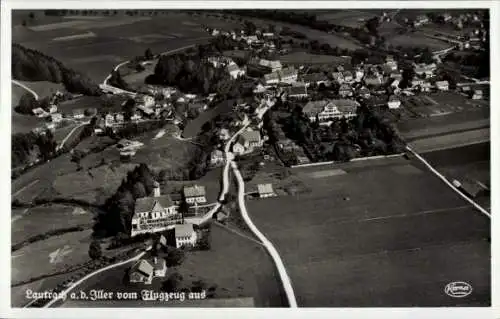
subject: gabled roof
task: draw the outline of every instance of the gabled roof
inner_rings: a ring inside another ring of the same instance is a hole
[[[323,81],[327,81],[328,79],[328,77],[323,73],[313,73],[311,74],[306,74],[302,76],[302,80],[305,82],[312,82]]]
[[[286,90],[288,95],[305,95],[307,94],[307,90],[305,86],[293,86],[286,88]]]
[[[151,276],[153,273],[154,268],[153,267],[147,260],[143,259],[142,259],[139,261],[131,267],[130,272],[139,272],[146,276]]]
[[[261,138],[260,136],[260,132],[256,131],[245,131],[241,133],[241,138],[242,136],[243,141],[248,141],[249,143],[256,142],[260,142]]]
[[[261,195],[262,194],[274,193],[273,188],[271,183],[266,183],[268,184],[259,184],[257,185],[258,191]]]
[[[205,186],[195,185],[191,186],[187,186],[183,188],[183,192],[185,197],[196,197],[205,196],[206,192],[205,191]]]
[[[148,212],[152,210],[155,205],[160,205],[164,208],[173,206],[173,203],[169,195],[163,195],[159,197],[150,197],[138,198],[135,203],[135,212]]]
[[[186,237],[191,236],[194,231],[193,225],[191,224],[181,224],[175,226],[175,237]]]

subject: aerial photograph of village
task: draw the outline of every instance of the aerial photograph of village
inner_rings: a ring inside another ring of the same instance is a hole
[[[12,9],[11,84],[11,263],[10,284],[11,308],[190,307],[491,307],[490,181],[490,9],[156,9],[109,9]]]

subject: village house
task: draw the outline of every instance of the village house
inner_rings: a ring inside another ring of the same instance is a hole
[[[365,98],[365,99],[370,97],[371,95],[370,90],[366,87],[364,86],[359,89],[358,94],[360,97]]]
[[[339,89],[339,93],[338,93],[342,98],[349,97],[353,95],[352,87],[349,84],[345,83],[341,85]]]
[[[372,74],[370,75],[365,76],[364,81],[365,85],[370,86],[379,86],[383,84],[382,77],[383,76]]]
[[[391,72],[389,76],[389,78],[401,81],[402,79],[402,74],[399,72]]]
[[[269,73],[264,75],[264,80],[266,85],[278,84],[280,82],[280,78],[278,73],[277,71],[275,72]]]
[[[452,18],[452,16],[448,13],[444,13],[441,17],[444,22],[447,22],[451,20]]]
[[[399,88],[400,80],[398,79],[390,79],[389,82],[391,87],[395,89]]]
[[[345,80],[344,81],[344,77],[342,73],[343,72],[333,72],[332,75],[333,80],[338,84],[343,84]]]
[[[363,69],[361,68],[357,68],[355,71],[355,81],[358,82],[362,81],[363,78],[365,73]]]
[[[252,35],[250,36],[243,36],[242,39],[244,39],[248,45],[250,45],[259,41],[258,37],[256,35]]]
[[[443,81],[437,81],[435,84],[437,89],[441,91],[448,91],[449,89],[449,82],[445,80]]]
[[[233,145],[233,152],[240,155],[252,152],[256,148],[263,146],[263,140],[261,139],[260,132],[247,130],[242,133],[238,138],[237,142]]]
[[[74,110],[73,111],[73,118],[77,119],[81,119],[85,117],[84,112],[84,110],[82,109],[76,109]]]
[[[224,164],[225,159],[224,152],[223,152],[220,150],[214,150],[211,154],[210,162],[211,166],[216,167],[221,165]]]
[[[155,182],[152,196],[139,198],[135,201],[134,214],[132,218],[131,237],[135,236],[139,234],[152,233],[165,230],[172,227],[176,224],[182,222],[182,216],[178,212],[178,208],[172,201],[169,195],[161,195],[159,183]]]
[[[272,32],[266,32],[262,33],[262,36],[266,38],[270,38],[274,37],[274,33]]]
[[[196,232],[193,228],[193,224],[182,224],[180,225],[176,225],[175,228],[175,236],[176,246],[177,248],[186,247],[190,247],[195,246],[197,241],[197,237],[198,237]]]
[[[278,147],[283,151],[287,152],[288,151],[292,151],[298,149],[300,149],[300,145],[299,147],[293,140],[286,138],[282,139],[280,139],[278,143]]]
[[[50,115],[51,119],[52,122],[57,123],[61,122],[63,117],[61,113],[54,113]]]
[[[125,120],[124,114],[122,113],[116,113],[115,116],[115,122],[118,123],[123,123]]]
[[[272,72],[277,71],[282,69],[282,65],[280,61],[278,60],[272,60],[260,59],[258,63],[260,65],[268,68],[271,69]]]
[[[155,257],[152,258],[151,263],[153,267],[154,273],[154,277],[165,277],[167,269],[166,262],[167,261],[163,258],[159,258],[155,256]]]
[[[145,107],[147,108],[151,107],[155,104],[155,100],[153,96],[148,95],[144,95],[142,99],[142,101]]]
[[[401,102],[395,95],[391,95],[388,100],[387,105],[389,109],[398,109],[400,107],[401,103]]]
[[[396,71],[398,69],[398,65],[397,63],[392,56],[387,56],[385,64],[391,71]]]
[[[57,105],[53,104],[51,104],[49,108],[49,113],[56,113],[58,109]]]
[[[476,90],[474,90],[474,91],[471,98],[474,100],[478,100],[483,98],[483,91],[478,89]]]
[[[277,196],[273,189],[271,182],[266,184],[258,184],[257,186],[258,190],[258,194],[260,198],[264,198],[273,197]]]
[[[345,82],[353,82],[354,78],[352,72],[347,70],[345,71],[343,71],[343,77]]]
[[[279,76],[280,78],[280,82],[285,83],[291,84],[297,81],[298,73],[296,69],[292,66],[292,67],[285,68],[278,71]]]
[[[133,112],[133,113],[130,119],[132,120],[130,121],[137,121],[141,119],[142,119],[142,115],[141,113],[136,111],[137,112]]]
[[[185,202],[190,205],[195,205],[207,203],[206,196],[205,186],[195,185],[191,186],[185,186],[183,189],[183,194]]]
[[[219,139],[223,141],[228,140],[230,138],[230,134],[228,129],[224,128],[221,128],[218,134]]]
[[[421,87],[425,82],[424,80],[416,77],[414,77],[411,82],[411,86],[412,88]]]
[[[42,118],[40,117],[45,117],[49,116],[49,113],[44,110],[45,109],[40,108],[36,108],[32,110],[33,114],[37,117]]]
[[[416,75],[422,76],[424,75],[428,77],[432,77],[437,67],[435,63],[427,64],[423,63],[421,64],[414,64],[414,70]]]
[[[429,18],[425,15],[418,15],[413,23],[414,26],[417,27],[428,23],[429,22]]]
[[[303,86],[294,86],[285,88],[285,90],[284,91],[286,96],[290,98],[298,98],[298,99],[302,98],[306,98],[308,95],[307,91],[307,87],[305,85]]]
[[[344,99],[338,100],[329,100],[313,101],[309,102],[305,105],[303,109],[303,113],[308,117],[311,122],[317,121],[322,122],[327,121],[331,119],[352,118],[356,116],[356,109],[360,106],[357,101]]]
[[[241,69],[236,63],[232,62],[226,67],[226,68],[228,72],[233,79],[235,79],[245,74],[245,70]]]
[[[305,85],[307,87],[314,83],[314,84],[318,85],[323,84],[329,87],[330,83],[330,82],[327,76],[323,73],[313,73],[311,74],[306,74],[301,76],[301,80]]]
[[[428,82],[424,82],[420,84],[420,90],[423,92],[429,92],[431,91],[433,86],[432,85],[432,84]]]
[[[129,271],[129,279],[130,283],[134,283],[151,284],[154,276],[154,269],[153,265],[146,260],[145,259],[141,259],[134,264]]]

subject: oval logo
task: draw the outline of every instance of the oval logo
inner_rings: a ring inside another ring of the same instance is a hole
[[[471,294],[473,289],[471,285],[465,282],[452,282],[448,284],[445,287],[444,291],[448,296],[456,298],[462,298],[467,296]]]

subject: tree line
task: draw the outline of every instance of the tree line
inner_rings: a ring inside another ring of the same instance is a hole
[[[58,83],[62,83],[68,92],[75,93],[80,93],[86,95],[100,95],[101,91],[96,83],[95,83],[88,77],[72,69],[66,67],[59,61],[54,58],[44,54],[39,51],[26,48],[18,44],[14,43],[12,46],[12,78],[17,80],[28,81],[46,81]]]
[[[44,161],[51,158],[55,154],[56,144],[53,134],[49,129],[39,135],[33,132],[25,133],[17,133],[12,136],[11,166],[13,168],[35,162],[35,160],[39,159]]]

